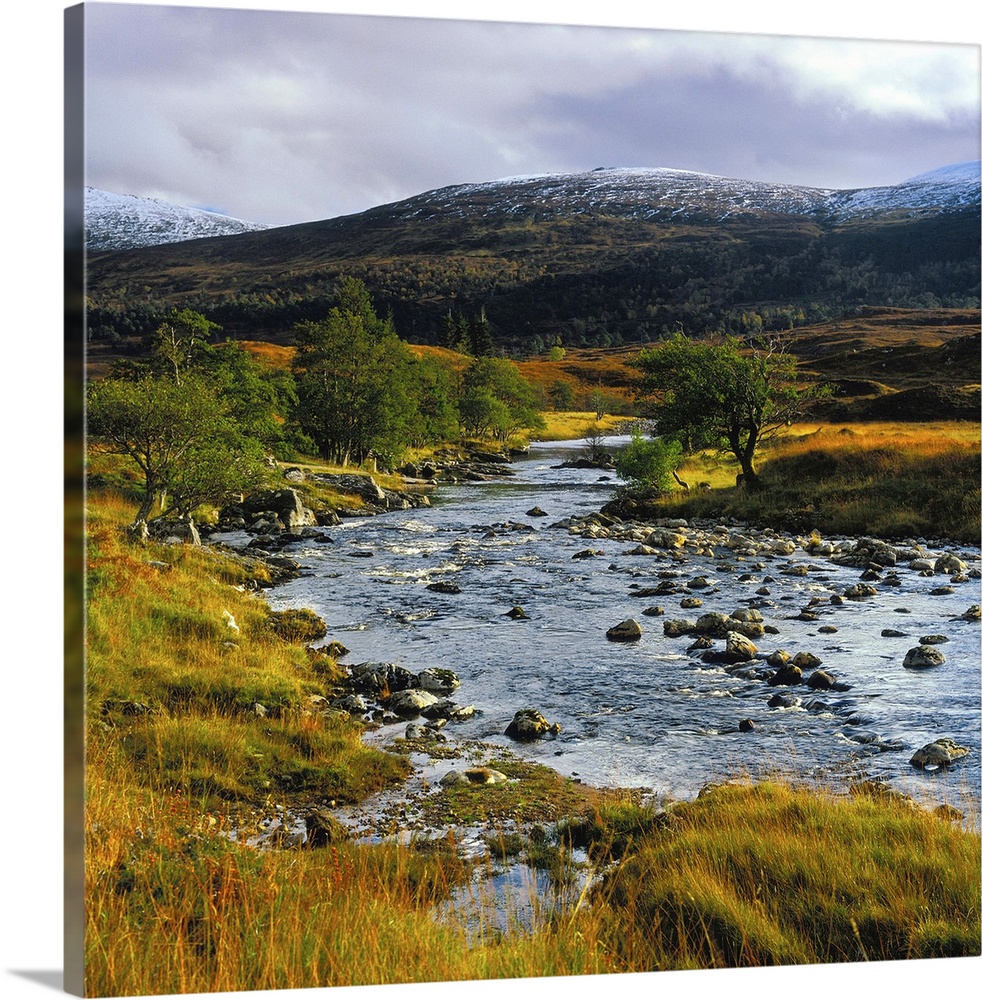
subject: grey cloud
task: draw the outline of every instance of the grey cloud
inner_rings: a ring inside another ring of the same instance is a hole
[[[978,108],[928,124],[911,117],[858,112],[842,94],[822,94],[804,79],[774,40],[701,34],[195,8],[139,7],[97,4],[90,6],[88,183],[128,193],[158,195],[191,204],[217,206],[238,217],[276,224],[346,214],[442,185],[512,174],[616,165],[667,166],[826,186],[849,186],[893,180],[961,158],[978,132]]]

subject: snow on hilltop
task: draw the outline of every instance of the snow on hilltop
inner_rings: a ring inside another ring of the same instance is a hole
[[[943,167],[918,175],[902,183],[906,184],[929,183],[942,183],[974,185],[978,188],[980,181],[980,169],[982,165],[979,161],[970,161]]]
[[[208,237],[233,235],[265,229],[269,227],[202,210],[173,205],[158,199],[119,194],[91,187],[85,187],[85,247],[91,251],[122,250]]]
[[[980,162],[975,161],[942,167],[890,186],[845,190],[751,181],[670,168],[601,167],[588,172],[524,175],[477,183],[456,185],[428,191],[392,204],[379,206],[361,214],[386,216],[397,223],[412,224],[439,217],[500,217],[550,219],[579,215],[603,215],[661,222],[721,222],[730,218],[768,215],[803,216],[833,224],[883,216],[926,217],[980,206]],[[94,251],[127,249],[208,237],[234,235],[272,228],[209,212],[177,206],[155,199],[116,194],[88,187],[85,200],[86,248]]]
[[[729,217],[764,214],[807,215],[833,222],[899,212],[909,215],[930,215],[980,205],[979,161],[940,168],[892,186],[844,190],[752,181],[668,168],[598,168],[589,172],[523,175],[487,182],[458,185],[431,191],[389,207],[401,209],[406,218],[420,219],[444,212],[499,214],[545,218],[575,213],[597,213],[665,221],[698,218],[705,221],[721,221]]]

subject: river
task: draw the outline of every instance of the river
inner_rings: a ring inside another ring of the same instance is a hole
[[[449,667],[462,679],[453,700],[478,708],[474,718],[447,726],[451,738],[498,743],[593,785],[648,788],[657,796],[688,798],[709,781],[773,773],[840,788],[861,777],[880,780],[928,804],[950,802],[977,814],[980,782],[980,625],[959,617],[980,599],[978,578],[955,584],[947,596],[930,593],[949,580],[897,566],[901,584],[859,601],[823,607],[819,620],[800,620],[800,612],[813,597],[827,598],[859,580],[861,571],[804,552],[736,562],[726,554],[672,558],[628,555],[631,544],[585,540],[555,522],[600,510],[619,484],[613,473],[557,467],[586,450],[583,441],[533,445],[528,456],[514,462],[512,479],[437,487],[430,507],[349,520],[329,530],[333,543],[291,547],[306,574],[269,592],[273,607],[310,607],[328,623],[328,636],[351,648],[346,662],[390,661],[416,672],[430,666]],[[654,603],[673,619],[755,606],[778,632],[755,640],[763,656],[777,648],[814,653],[845,690],[781,689],[798,699],[791,708],[768,707],[775,690],[760,679],[740,677],[687,651],[693,637],[667,638],[660,618],[642,615]],[[519,746],[502,734],[516,710],[532,706],[562,727],[558,736]],[[945,735],[971,751],[950,769],[922,772],[908,763],[914,749]],[[903,657],[922,635],[944,633],[944,665],[930,670],[905,670]],[[682,583],[705,575],[711,587],[654,599],[633,593],[672,574]],[[630,645],[607,641],[606,630],[627,617],[642,623],[643,637]],[[952,547],[975,570],[981,561],[978,548]],[[704,604],[698,611],[680,610],[681,599],[698,593]],[[456,595],[427,590],[434,581],[457,585]],[[807,563],[806,577],[781,574],[791,563]],[[402,734],[402,724],[382,728],[382,740]],[[603,555],[573,560],[586,547],[602,550]],[[505,613],[521,605],[528,618],[515,621]],[[738,730],[746,718],[755,724],[751,733]],[[884,638],[884,628],[904,635]],[[548,516],[527,515],[536,506]]]

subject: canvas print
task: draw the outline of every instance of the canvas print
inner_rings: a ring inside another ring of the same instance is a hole
[[[66,986],[74,993],[104,997],[961,958],[980,955],[980,169],[979,46],[159,5],[88,3],[66,10],[66,407],[85,434],[66,438],[66,581],[85,597],[68,617],[66,752]]]

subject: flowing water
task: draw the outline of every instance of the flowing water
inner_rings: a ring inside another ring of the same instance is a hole
[[[555,522],[598,511],[619,485],[612,473],[556,467],[584,453],[585,443],[538,444],[512,466],[515,476],[501,481],[439,486],[429,507],[348,521],[329,530],[333,543],[293,547],[306,574],[268,593],[274,607],[311,607],[329,624],[328,640],[338,639],[352,650],[346,662],[390,661],[416,672],[431,665],[451,668],[462,680],[453,700],[478,708],[474,718],[446,727],[451,738],[499,743],[591,784],[650,788],[655,794],[690,798],[708,781],[774,772],[841,787],[860,776],[878,779],[927,803],[944,801],[977,809],[980,779],[980,625],[958,617],[980,599],[978,578],[954,585],[950,596],[929,593],[949,581],[897,566],[902,585],[835,607],[823,603],[818,621],[797,618],[812,597],[828,597],[859,581],[860,571],[798,550],[790,555],[740,561],[728,553],[687,557],[628,555],[631,543],[585,540]],[[763,656],[777,648],[814,653],[847,691],[768,687],[763,679],[736,675],[687,651],[693,637],[667,638],[661,620],[641,613],[657,602],[671,619],[755,606],[779,632],[754,640]],[[533,706],[562,728],[558,735],[519,747],[502,734],[516,710]],[[944,735],[969,748],[970,754],[948,770],[918,771],[908,763],[913,750]],[[697,592],[704,604],[696,612],[680,609],[683,593],[654,598],[637,597],[636,590],[658,584],[667,572],[683,583],[703,574],[712,585]],[[919,672],[902,667],[905,652],[928,633],[944,633],[944,666]],[[627,617],[642,622],[643,637],[630,645],[607,641],[606,630]],[[777,689],[799,700],[790,708],[770,708],[767,703]],[[978,548],[955,548],[973,569],[980,565]],[[433,593],[425,586],[436,581],[457,585],[458,594]],[[790,562],[808,564],[807,576],[781,575]],[[383,739],[403,734],[404,724],[384,727]],[[592,558],[572,559],[587,546],[604,552]],[[505,614],[517,604],[528,618],[516,621]],[[739,732],[739,722],[753,720],[753,732]],[[885,639],[883,629],[894,629],[904,635]],[[536,505],[549,516],[529,517]],[[766,578],[769,597],[757,595]]]

